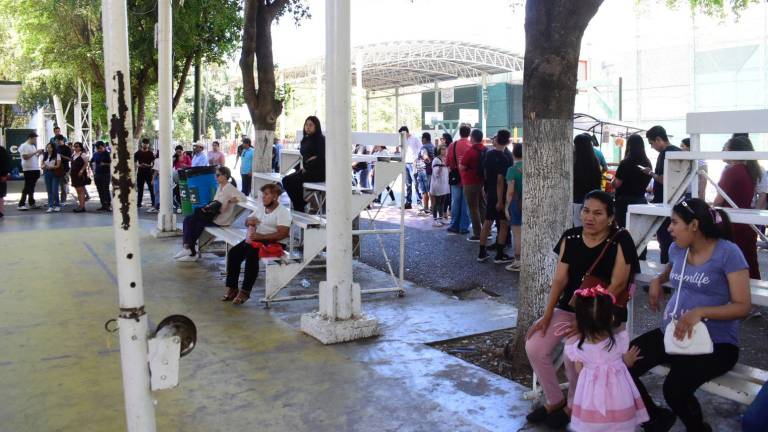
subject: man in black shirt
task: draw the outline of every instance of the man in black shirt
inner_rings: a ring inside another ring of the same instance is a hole
[[[507,241],[507,235],[509,231],[509,226],[505,215],[506,179],[506,173],[513,161],[512,155],[507,148],[511,134],[507,129],[501,129],[494,140],[493,148],[484,152],[480,161],[484,185],[486,201],[486,208],[483,222],[479,238],[480,248],[477,260],[481,262],[486,260],[489,256],[486,250],[486,244],[493,222],[498,223],[498,232],[495,246],[496,254],[493,263],[507,263],[513,260],[504,251]]]
[[[4,146],[0,146],[0,218],[4,217],[4,199],[7,193],[7,181],[9,177],[10,173],[11,165],[11,160],[10,155]]]
[[[646,137],[653,149],[659,152],[655,169],[651,175],[654,182],[653,187],[653,198],[652,203],[664,203],[664,162],[666,157],[666,153],[672,151],[681,151],[678,147],[671,145],[665,130],[662,126],[657,125],[649,129],[646,133]],[[660,262],[664,264],[668,263],[669,258],[668,254],[669,248],[673,240],[668,230],[670,223],[670,219],[666,218],[657,232],[657,237],[660,247]],[[644,172],[650,175],[650,169],[646,168]]]
[[[144,192],[144,185],[146,184],[150,192],[151,204],[150,208],[154,208],[155,204],[155,200],[154,189],[152,183],[152,169],[155,158],[154,154],[149,147],[149,138],[143,138],[141,144],[141,148],[134,153],[134,158],[137,168],[137,190],[138,196],[137,203],[137,207],[142,207],[142,200]]]

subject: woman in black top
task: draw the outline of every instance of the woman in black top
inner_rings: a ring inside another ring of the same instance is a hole
[[[625,157],[620,163],[618,167],[612,183],[615,188],[616,210],[616,221],[620,227],[626,227],[626,217],[628,205],[635,204],[646,204],[645,191],[652,177],[639,167],[652,168],[651,164],[645,153],[644,146],[644,142],[641,136],[637,134],[632,134],[627,140],[627,147]]]
[[[71,184],[76,189],[78,201],[78,207],[72,211],[78,213],[85,212],[85,197],[86,193],[85,188],[87,184],[90,184],[90,180],[87,174],[88,161],[85,153],[84,152],[83,144],[79,142],[75,142],[73,145],[73,152],[71,166]]]
[[[296,168],[295,172],[287,176],[283,180],[283,187],[289,196],[292,203],[293,210],[304,212],[306,204],[304,200],[304,195],[303,184],[306,182],[325,182],[325,138],[323,135],[319,119],[315,116],[309,116],[305,121],[303,132],[303,136],[300,146],[300,153],[302,157],[302,165]]]
[[[586,194],[580,214],[582,226],[566,230],[554,249],[559,257],[548,300],[543,317],[534,323],[528,332],[525,350],[531,365],[542,387],[547,403],[530,413],[527,418],[531,423],[544,422],[552,428],[563,428],[569,421],[569,406],[572,401],[578,376],[573,362],[565,359],[565,370],[570,384],[567,401],[563,397],[553,363],[552,353],[561,341],[575,331],[575,315],[571,303],[574,293],[580,286],[585,275],[607,245],[606,251],[590,274],[605,282],[606,288],[619,298],[628,287],[632,275],[640,271],[639,263],[632,237],[625,229],[620,232],[614,222],[614,210],[612,197],[606,192],[595,190]],[[626,308],[617,308],[616,318],[626,322]]]
[[[602,174],[599,162],[592,146],[592,140],[590,135],[586,133],[582,133],[574,138],[573,171],[573,226],[581,226],[580,216],[579,216],[584,198],[588,192],[601,189]]]

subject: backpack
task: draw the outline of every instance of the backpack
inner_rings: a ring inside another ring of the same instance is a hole
[[[484,181],[485,177],[485,157],[487,152],[487,148],[484,147],[483,150],[474,150],[478,152],[478,157],[477,174],[480,179]]]

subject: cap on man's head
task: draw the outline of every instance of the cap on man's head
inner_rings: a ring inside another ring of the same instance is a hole
[[[196,142],[192,145],[195,147],[205,147],[205,145],[201,142]]]

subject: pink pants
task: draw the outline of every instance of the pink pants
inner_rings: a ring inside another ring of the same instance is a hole
[[[548,405],[558,405],[563,399],[552,357],[552,352],[561,341],[571,325],[575,326],[575,313],[569,312],[555,308],[550,324],[543,336],[539,330],[526,341],[526,354],[542,388]],[[572,403],[578,377],[574,363],[565,356],[564,363],[566,375],[569,383],[567,403],[570,408]]]

